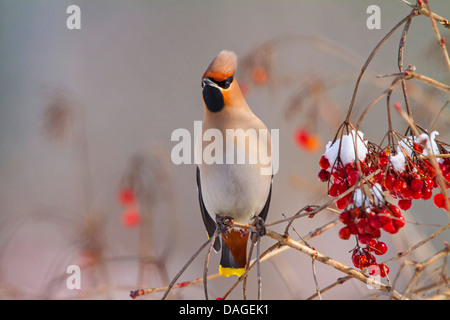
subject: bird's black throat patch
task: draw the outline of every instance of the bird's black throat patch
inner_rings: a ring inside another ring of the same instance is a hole
[[[209,111],[213,112],[217,112],[221,111],[224,107],[224,100],[223,96],[221,92],[218,88],[212,86],[206,85],[205,85],[202,92],[204,101]]]

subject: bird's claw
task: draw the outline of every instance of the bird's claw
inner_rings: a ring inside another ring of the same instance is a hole
[[[232,217],[228,216],[224,216],[216,215],[216,224],[218,228],[220,233],[224,234],[226,236],[228,231],[231,227],[234,219]]]
[[[253,226],[254,224],[255,229],[254,233],[258,236],[261,237],[266,235],[266,229],[264,220],[260,217],[259,216],[255,216],[253,219],[254,219]]]

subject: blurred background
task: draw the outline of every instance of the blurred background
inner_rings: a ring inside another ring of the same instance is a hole
[[[317,180],[320,156],[344,119],[359,72],[374,47],[411,9],[400,1],[352,1],[236,0],[66,1],[52,0],[28,1],[1,0],[0,8],[0,297],[4,299],[129,299],[130,290],[166,286],[206,238],[198,204],[194,164],[173,165],[170,158],[172,130],[183,127],[193,133],[194,121],[204,118],[200,80],[205,69],[218,52],[224,49],[236,51],[239,61],[237,79],[253,111],[272,129],[280,129],[280,169],[274,180],[272,199],[268,222],[292,215],[307,204],[323,204],[327,199],[327,186]],[[316,293],[310,257],[289,249],[262,264],[263,299],[304,299]],[[404,65],[413,64],[418,72],[448,84],[450,78],[429,19],[417,16],[413,21],[406,41]],[[448,217],[430,201],[419,200],[405,215],[408,224],[396,236],[381,235],[389,247],[386,259],[418,242],[448,223]],[[393,78],[375,78],[377,74],[398,73],[397,56],[401,27],[378,52],[364,77],[356,100],[352,121],[356,121],[364,108],[389,86]],[[410,98],[416,121],[427,129],[450,96],[425,84],[409,81]],[[317,250],[347,265],[351,265],[350,252],[356,243],[338,239],[338,226],[309,241]],[[383,98],[360,124],[366,139],[379,144],[387,131],[386,104]],[[362,299],[380,294],[353,279],[323,294],[323,299]],[[334,211],[323,211],[311,219],[297,219],[290,236],[305,235],[338,216]],[[405,258],[421,261],[441,250],[450,233],[445,232]],[[327,266],[316,262],[316,276],[321,289],[344,275]],[[203,286],[199,284],[172,291],[169,297],[175,299],[204,299]],[[205,251],[189,267],[177,282],[194,280],[203,276]],[[235,278],[219,278],[209,281],[210,298],[220,297],[232,286]],[[447,107],[434,125],[441,141],[449,141],[450,112]],[[81,266],[81,290],[68,290],[66,267],[74,264]],[[81,30],[68,30],[66,8],[73,3],[81,8]],[[381,10],[381,29],[367,29],[367,6],[377,4]],[[450,19],[450,3],[446,0],[429,1],[433,11]],[[397,287],[402,290],[413,274],[406,267],[399,277]],[[248,297],[256,298],[256,277],[253,271],[248,281]],[[218,273],[219,254],[213,254],[208,274]],[[393,114],[394,126],[403,133],[407,126],[398,115]],[[239,285],[229,298],[242,299],[242,291]],[[390,264],[392,276],[397,274],[401,260]],[[402,101],[401,90],[395,90],[392,101]],[[265,237],[262,242],[263,250],[274,243]],[[449,31],[439,26],[442,37],[450,38]],[[153,293],[142,298],[159,299],[162,293]],[[279,225],[274,230],[282,231],[286,225]]]

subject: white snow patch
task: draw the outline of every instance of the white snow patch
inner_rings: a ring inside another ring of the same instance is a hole
[[[360,131],[356,132],[352,129],[351,133],[342,137],[342,142],[338,138],[333,144],[330,140],[326,146],[325,157],[329,160],[330,164],[334,163],[339,155],[343,165],[354,162],[356,158],[355,153],[360,161],[364,161],[366,157],[368,151],[366,146],[366,142],[363,137],[365,135]],[[355,140],[356,142],[356,151],[355,148]]]

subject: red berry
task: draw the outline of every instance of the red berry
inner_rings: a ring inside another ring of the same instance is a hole
[[[375,250],[373,250],[376,255],[382,255],[386,253],[388,249],[387,245],[383,242],[379,241],[375,246]]]
[[[396,229],[392,221],[392,220],[388,222],[383,225],[383,228],[386,232],[391,233],[395,233]]]
[[[389,205],[388,206],[388,207],[391,213],[396,217],[398,217],[402,215],[401,212],[401,210],[396,206],[392,204],[391,204]]]
[[[359,260],[359,268],[362,269],[363,269],[369,265],[369,261],[367,257],[364,255],[360,255],[359,258],[360,262]]]
[[[426,188],[432,189],[434,187],[434,183],[433,179],[429,178],[425,178],[427,179],[424,179],[424,184]]]
[[[129,208],[123,213],[122,218],[122,223],[123,223],[125,227],[131,227],[129,228],[136,227],[138,224],[139,226],[140,219],[140,215],[138,210],[134,208]]]
[[[403,180],[399,179],[396,179],[393,184],[393,191],[400,193],[404,191],[407,187],[407,183]]]
[[[441,193],[439,193],[435,195],[433,199],[434,204],[439,208],[444,209],[446,208],[445,199],[444,195]],[[450,197],[449,200],[450,202]]]
[[[355,222],[354,221],[350,221],[347,226],[348,226],[349,230],[350,230],[351,234],[356,235],[358,232],[358,230]]]
[[[387,274],[389,274],[389,270],[390,271],[388,266],[382,263],[382,264],[379,265],[380,271],[380,276],[382,277],[386,277]]]
[[[354,253],[357,251],[355,250],[352,256],[352,260],[353,264],[356,268],[360,268],[360,255],[358,253]]]
[[[344,240],[348,240],[350,237],[351,233],[349,227],[346,226],[342,228],[339,231],[339,237]]]
[[[421,190],[417,190],[419,191],[414,191],[412,195],[412,199],[418,200],[416,199],[421,199],[423,195]]]
[[[367,242],[368,246],[372,249],[373,247],[374,249],[377,243],[377,240],[375,239],[371,239]]]
[[[134,193],[135,192],[131,189],[125,188],[120,190],[118,195],[119,201],[122,205],[131,205],[135,203],[136,199]]]
[[[367,222],[368,224],[368,219],[366,218],[362,218],[364,219],[360,219],[357,223],[357,225],[358,233],[362,235],[365,234],[365,226]]]
[[[347,178],[349,185],[351,186],[355,185],[359,177],[359,173],[357,171],[354,171],[350,172],[350,173]]]
[[[432,196],[432,192],[431,188],[425,187],[422,190],[422,198],[423,200],[427,200],[431,198]]]
[[[330,172],[327,171],[323,169],[321,170],[320,171],[318,175],[318,179],[323,182],[328,181],[330,177]]]
[[[374,176],[374,182],[380,184],[382,184],[382,182],[384,178],[384,172],[382,172],[378,173],[378,174]]]
[[[370,239],[371,239],[369,235],[363,234],[359,234],[358,237],[358,241],[362,244],[367,244]]]
[[[379,164],[383,167],[385,167],[389,162],[388,156],[387,156],[386,152],[382,152],[381,154],[380,152],[379,160]]]
[[[391,174],[387,174],[385,177],[385,180],[384,184],[386,188],[386,189],[391,190],[392,190],[394,181],[395,181],[395,176]]]
[[[382,221],[379,217],[379,216],[376,215],[372,217],[369,220],[369,222],[372,227],[377,229],[382,227],[383,225]]]
[[[347,197],[343,197],[345,198],[342,198],[336,201],[336,207],[341,210],[345,208],[346,207],[348,202],[348,198]]]
[[[395,227],[398,229],[402,228],[405,224],[405,220],[403,216],[397,218],[392,220]]]
[[[390,222],[391,220],[391,215],[389,211],[385,209],[381,209],[383,210],[380,210],[378,217],[380,221],[381,225],[383,225]]]
[[[377,228],[372,227],[369,222],[370,221],[367,221],[364,226],[365,233],[368,234],[374,234],[376,232]]]
[[[450,182],[450,172],[447,173],[443,175],[445,176],[443,176],[446,181],[449,182]]]
[[[402,197],[405,199],[411,199],[413,193],[410,187],[407,184],[406,190],[405,188],[401,194],[401,198]]]
[[[351,173],[353,170],[354,172],[354,164],[352,163],[347,163],[345,166],[345,171],[347,175]]]
[[[375,262],[372,262],[368,267],[368,271],[367,269],[368,274],[372,276],[376,276],[380,275],[380,269],[379,265]]]
[[[417,191],[421,191],[423,187],[423,182],[419,179],[415,178],[411,180],[410,185],[411,188],[413,192]]]
[[[343,211],[339,216],[339,220],[344,224],[348,224],[350,222],[351,218],[351,212],[349,211]]]
[[[411,207],[412,203],[413,202],[409,199],[405,199],[403,200],[399,200],[398,202],[398,206],[403,210],[407,210]]]
[[[325,155],[322,155],[322,156],[319,161],[319,166],[320,164],[321,169],[327,170],[330,166],[329,160],[327,159]]]
[[[340,195],[346,191],[347,190],[347,186],[346,186],[345,182],[342,183],[337,185],[337,194]]]
[[[333,183],[330,187],[328,193],[331,197],[334,197],[338,196],[338,188],[339,188],[337,184]]]

